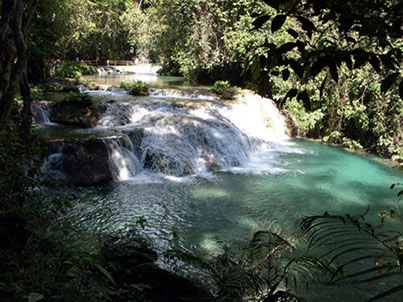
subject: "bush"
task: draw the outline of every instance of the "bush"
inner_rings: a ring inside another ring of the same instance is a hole
[[[91,107],[93,104],[93,98],[89,95],[85,93],[81,93],[71,92],[67,94],[66,94],[63,99],[62,102],[67,102],[70,104],[74,104],[72,103],[85,107]]]
[[[132,84],[122,81],[119,88],[129,91],[130,96],[131,95],[138,96],[145,96],[149,95],[149,88],[148,84],[142,81],[137,81]]]
[[[94,67],[88,65],[78,64],[69,64],[67,65],[62,65],[55,71],[55,75],[58,77],[67,78],[72,78],[77,80],[83,76],[81,75],[90,75],[95,73]]]
[[[231,86],[231,84],[227,81],[216,81],[211,89],[211,91],[217,94],[220,98],[225,99],[234,99],[236,95],[240,94],[238,88]]]

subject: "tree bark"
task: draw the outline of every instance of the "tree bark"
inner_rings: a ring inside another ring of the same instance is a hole
[[[27,68],[28,57],[27,36],[28,26],[36,7],[38,0],[32,0],[31,5],[27,10],[29,12],[24,16],[24,6],[22,0],[4,0],[2,7],[0,25],[0,45],[2,45],[0,52],[0,124],[5,125],[10,117],[10,113],[12,108],[17,90],[20,87],[23,96],[24,104],[23,112],[29,115],[31,102],[28,81],[26,74]]]

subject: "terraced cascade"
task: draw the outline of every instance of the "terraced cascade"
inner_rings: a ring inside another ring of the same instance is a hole
[[[346,151],[341,148],[288,137],[284,119],[271,101],[247,92],[238,101],[221,101],[199,93],[188,94],[171,90],[159,91],[148,97],[134,97],[109,91],[92,93],[105,108],[94,128],[79,128],[45,123],[41,130],[50,137],[60,139],[53,142],[53,152],[44,169],[52,172],[52,177],[72,183],[97,186],[79,188],[72,186],[63,189],[76,195],[75,207],[61,219],[74,225],[76,229],[96,233],[130,232],[132,228],[139,228],[137,221],[145,218],[145,228],[139,232],[154,242],[154,248],[160,252],[179,246],[194,253],[212,255],[222,252],[225,246],[237,246],[245,242],[254,231],[268,226],[284,232],[303,216],[321,214],[327,211],[333,214],[362,213],[369,206],[368,221],[374,223],[379,220],[377,212],[395,207],[397,194],[389,189],[391,183],[402,182],[403,171],[389,167],[381,158]],[[326,289],[326,297],[331,293],[335,301],[359,300],[368,296],[367,287]],[[322,290],[308,292],[309,301],[323,301]],[[75,182],[77,174],[85,181],[86,177],[95,181],[86,183]],[[98,182],[92,170],[96,166],[103,180]],[[401,226],[392,221],[396,229]],[[38,110],[47,111],[40,105]]]

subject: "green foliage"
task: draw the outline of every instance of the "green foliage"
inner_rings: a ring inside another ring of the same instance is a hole
[[[260,8],[254,1],[247,0],[237,1],[203,1],[188,0],[184,1],[161,1],[160,5],[156,5],[150,20],[154,24],[155,32],[153,40],[147,45],[165,66],[164,74],[175,74],[179,71],[183,75],[188,78],[205,82],[212,83],[216,80],[229,80],[233,83],[239,84],[244,78],[242,71],[247,52],[250,47],[264,41],[264,35],[256,32],[251,33],[252,19],[251,14]],[[155,29],[157,24],[159,29]]]
[[[403,275],[402,269],[403,255],[402,234],[397,231],[385,229],[384,225],[374,226],[364,221],[364,214],[355,216],[345,215],[332,215],[325,213],[324,215],[307,217],[302,222],[301,226],[305,233],[308,239],[308,245],[311,250],[321,258],[329,259],[330,264],[336,264],[338,268],[330,277],[327,281],[328,284],[346,283],[349,284],[366,283],[374,285],[383,280],[387,281],[387,287],[381,292],[376,294],[368,301],[375,301],[392,295],[396,298],[403,289],[399,281]]]
[[[295,73],[302,82],[309,78],[315,78],[322,70],[326,70],[334,82],[338,83],[342,67],[346,66],[351,70],[358,69],[369,63],[375,72],[386,77],[382,80],[381,93],[386,92],[393,84],[397,87],[401,77],[399,69],[402,53],[399,39],[403,33],[400,26],[401,20],[399,13],[401,6],[400,2],[388,1],[368,2],[364,1],[346,2],[342,0],[323,2],[316,0],[302,0],[294,1],[263,1],[276,10],[278,14],[273,19],[270,13],[265,12],[260,13],[254,22],[255,28],[262,28],[271,19],[271,32],[276,32],[281,28],[289,34],[290,39],[284,43],[263,43],[260,50],[256,51],[251,66],[252,72],[255,80],[263,82],[276,75],[278,67]],[[271,92],[265,87],[261,87],[261,93],[266,94]]]
[[[122,81],[120,85],[120,88],[128,91],[130,89],[131,85],[132,84]]]
[[[64,96],[62,102],[66,103],[68,105],[74,105],[76,104],[80,106],[81,107],[90,107],[92,106],[94,101],[92,97],[89,95],[85,93],[81,93],[71,92]]]
[[[211,91],[217,94],[220,98],[225,99],[234,99],[236,95],[240,94],[239,93],[239,90],[235,87],[231,86],[231,84],[227,81],[216,81],[213,86],[212,85]]]
[[[253,78],[255,90],[261,94],[273,98],[280,107],[286,107],[296,118],[302,133],[314,138],[319,138],[355,149],[363,149],[401,161],[403,149],[399,146],[402,139],[401,122],[401,113],[403,109],[401,70],[399,64],[402,54],[400,18],[396,12],[401,9],[400,2],[382,1],[373,2],[359,1],[352,2],[338,1],[323,2],[315,0],[301,0],[299,1],[263,1],[269,6],[258,13],[253,23],[258,32],[272,32],[261,45],[253,49],[247,64]],[[335,132],[340,134],[335,138]]]
[[[137,81],[131,84],[126,82],[122,81],[120,85],[120,88],[128,91],[130,95],[139,96],[145,96],[149,95],[149,85],[146,83],[142,81]]]
[[[379,76],[373,73],[367,65],[358,70],[352,72],[343,68],[337,85],[325,77],[311,80],[299,86],[301,90],[307,91],[309,98],[308,102],[295,96],[287,99],[284,103],[284,107],[290,111],[295,117],[302,133],[312,138],[321,138],[325,141],[338,144],[355,149],[364,149],[388,157],[392,157],[397,161],[401,160],[403,151],[399,144],[402,139],[401,124],[401,113],[403,109],[403,101],[398,96],[396,87],[392,87],[385,95],[381,93],[379,84],[375,84],[379,81]],[[290,85],[285,85],[281,79],[273,79],[273,87],[278,88],[274,97],[280,97],[288,92]],[[289,82],[296,83],[295,77],[290,76]],[[326,86],[322,87],[324,82]]]
[[[44,93],[43,89],[39,86],[35,86],[31,88],[31,99],[34,100],[39,100],[43,99],[44,95]]]
[[[63,64],[65,65],[61,65],[57,70],[56,68],[55,74],[57,77],[66,78],[70,78],[78,80],[84,75],[90,75],[95,73],[95,71],[93,67],[88,65],[82,64]]]
[[[245,247],[239,250],[225,248],[222,254],[207,260],[179,250],[169,251],[166,256],[171,260],[179,260],[194,266],[206,272],[210,278],[208,282],[213,282],[215,301],[305,301],[290,290],[302,284],[308,286],[315,282],[321,274],[329,275],[335,272],[337,268],[322,259],[303,255],[297,253],[298,240],[297,236],[290,236],[286,239],[276,232],[266,231],[257,231]]]

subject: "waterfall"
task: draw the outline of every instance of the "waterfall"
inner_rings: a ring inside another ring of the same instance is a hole
[[[238,102],[230,103],[226,106],[219,108],[219,112],[235,125],[244,133],[250,137],[268,142],[274,142],[283,141],[288,139],[286,123],[273,101],[259,96],[250,92],[245,92]]]
[[[134,153],[134,149],[133,144],[126,134],[124,136],[116,140],[105,140],[109,156],[109,164],[114,180],[117,181],[126,180],[135,176],[140,170],[141,165]]]
[[[33,123],[38,124],[51,124],[50,119],[50,104],[48,103],[33,103],[31,107],[32,111]]]
[[[105,114],[98,122],[99,127],[113,128],[117,131],[125,133],[123,137],[126,143],[118,142],[109,143],[110,160],[115,179],[121,180],[133,177],[142,169],[173,176],[183,176],[221,170],[229,170],[233,168],[246,166],[253,152],[263,149],[268,150],[272,149],[272,143],[287,139],[285,122],[272,101],[247,92],[240,100],[228,102],[214,102],[197,99],[173,100],[169,97],[164,99],[145,98],[134,101],[109,104]],[[170,97],[173,93],[167,93]]]
[[[243,171],[261,170],[270,171],[271,165],[262,166],[258,159],[270,157],[278,142],[287,140],[285,121],[271,100],[246,92],[235,101],[206,100],[204,95],[194,91],[192,99],[187,92],[183,92],[183,99],[171,98],[175,91],[170,90],[164,94],[163,90],[154,91],[162,98],[148,97],[136,98],[129,101],[103,102],[101,106],[106,106],[106,110],[99,119],[95,131],[115,132],[117,136],[101,139],[106,149],[98,154],[99,158],[107,157],[111,178],[116,181],[131,179],[144,172],[179,177],[190,175],[198,175],[218,171]],[[85,139],[69,141],[69,145],[76,144],[74,156],[83,156],[82,162],[91,165],[93,148],[105,148],[95,143],[84,143]],[[102,170],[102,180],[106,179],[108,173]]]

